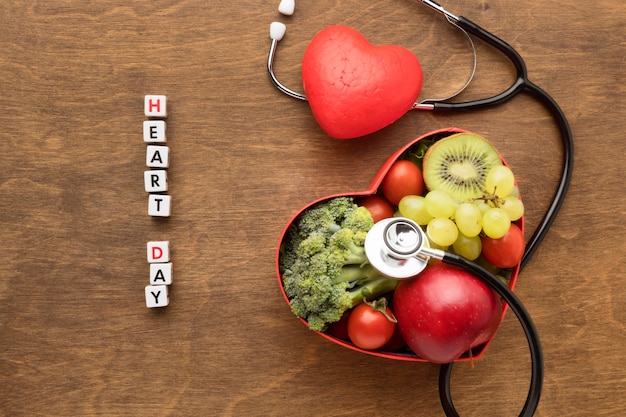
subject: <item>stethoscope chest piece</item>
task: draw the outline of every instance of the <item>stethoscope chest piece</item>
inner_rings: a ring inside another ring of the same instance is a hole
[[[424,252],[429,250],[429,242],[426,235],[419,225],[409,219],[398,217],[378,221],[367,234],[364,246],[368,260],[372,266],[385,276],[398,279],[407,279],[415,276],[426,268],[430,255]]]

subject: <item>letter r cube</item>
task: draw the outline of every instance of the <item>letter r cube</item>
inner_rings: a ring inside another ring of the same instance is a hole
[[[144,171],[144,183],[145,191],[149,193],[165,192],[168,188],[167,179],[167,171],[163,169],[164,170],[152,170]]]

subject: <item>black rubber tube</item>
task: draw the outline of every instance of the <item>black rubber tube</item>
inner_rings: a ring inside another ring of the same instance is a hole
[[[443,258],[443,262],[461,267],[473,273],[486,283],[500,295],[518,319],[525,333],[529,347],[531,359],[531,380],[528,395],[520,417],[529,417],[533,415],[539,403],[543,382],[544,368],[543,355],[538,333],[534,324],[528,312],[517,296],[498,278],[482,267],[456,254],[446,252]],[[452,363],[441,365],[439,381],[439,392],[442,406],[448,417],[459,417],[452,400],[450,389],[450,380],[452,368]]]

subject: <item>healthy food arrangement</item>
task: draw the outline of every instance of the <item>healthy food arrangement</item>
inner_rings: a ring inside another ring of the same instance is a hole
[[[364,248],[365,236],[377,221],[394,216],[410,219],[425,231],[430,247],[453,252],[479,264],[508,283],[518,267],[525,248],[522,218],[524,209],[512,170],[504,163],[499,153],[485,138],[469,132],[448,132],[422,138],[403,150],[386,170],[374,193],[330,197],[308,207],[295,217],[284,233],[277,261],[282,288],[294,314],[308,324],[309,328],[365,351],[379,352],[438,363],[445,363],[472,356],[472,349],[483,346],[493,338],[502,319],[504,308],[498,295],[471,272],[433,260],[416,276],[402,281],[384,276],[369,263]]]

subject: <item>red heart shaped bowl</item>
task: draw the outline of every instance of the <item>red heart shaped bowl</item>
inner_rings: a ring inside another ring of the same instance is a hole
[[[394,163],[419,147],[423,149],[423,144],[432,143],[436,141],[458,133],[471,133],[457,128],[447,128],[428,133],[411,141],[391,155],[382,165],[370,184],[367,190],[356,192],[326,196],[311,202],[294,214],[282,232],[276,254],[275,264],[279,286],[286,302],[290,305],[290,300],[285,290],[280,267],[281,263],[282,249],[289,238],[289,230],[305,211],[319,204],[338,197],[351,197],[358,205],[360,200],[370,196],[381,195],[381,183]],[[389,344],[374,350],[363,349],[350,342],[345,331],[336,330],[316,331],[321,336],[337,344],[352,350],[380,357],[398,360],[422,362],[427,362],[427,360],[419,356],[412,351],[401,341],[394,347],[387,348]],[[488,341],[469,350],[454,361],[456,362],[480,359],[493,339],[493,335]],[[513,290],[519,273],[520,266],[519,262],[516,266],[497,271],[508,281],[509,288]],[[514,222],[523,232],[523,217]],[[501,321],[507,310],[507,306],[503,305],[502,310]],[[499,154],[503,164],[507,165],[506,160]],[[300,318],[301,322],[308,326],[307,320]]]

